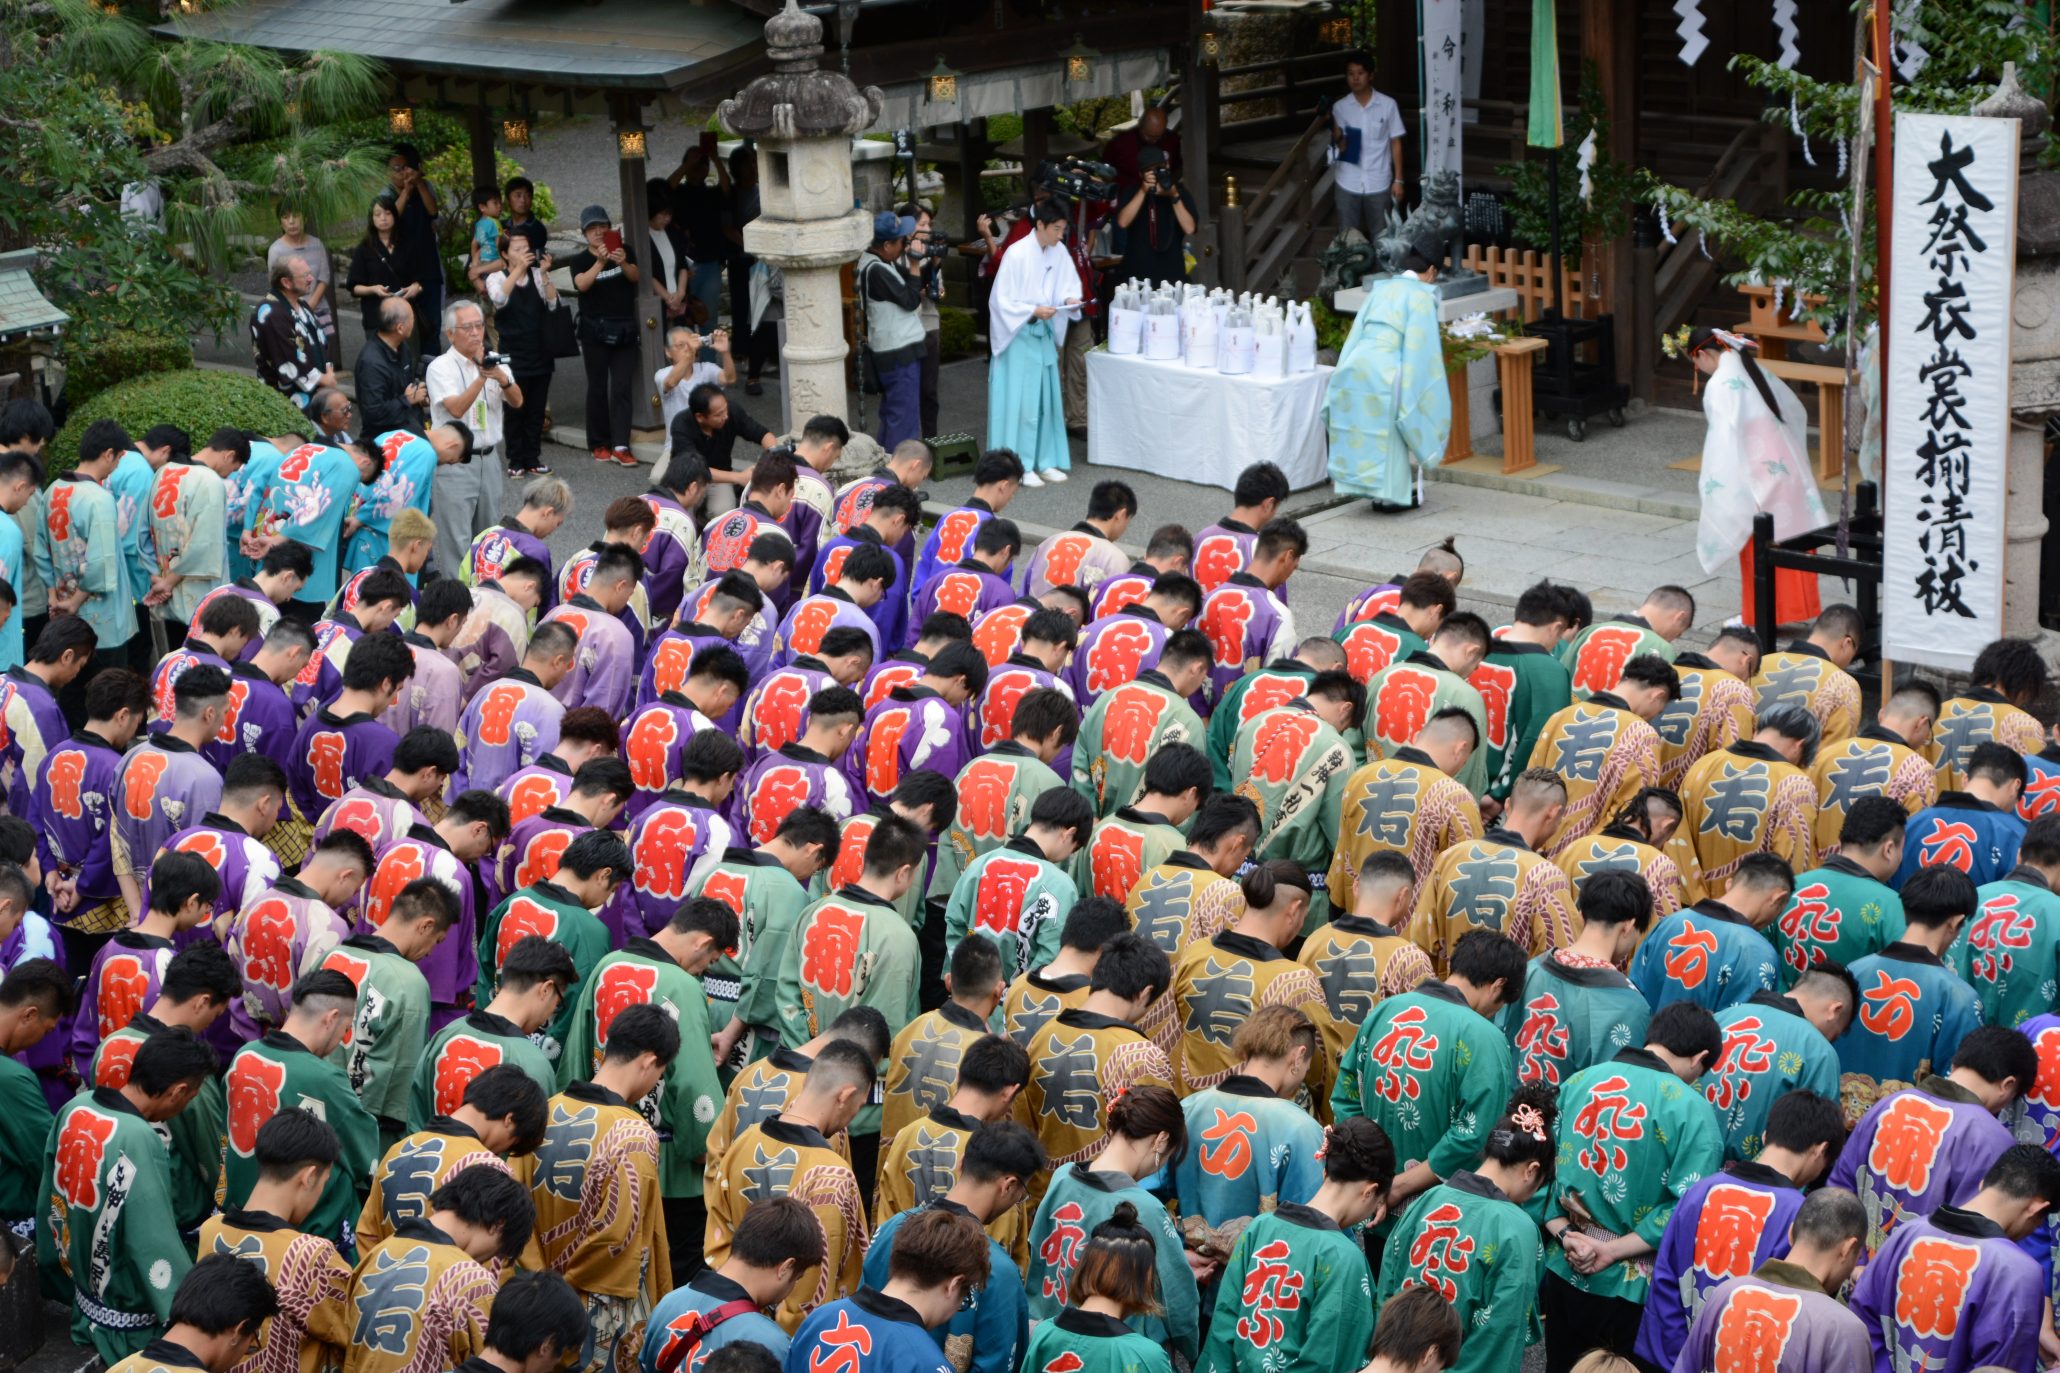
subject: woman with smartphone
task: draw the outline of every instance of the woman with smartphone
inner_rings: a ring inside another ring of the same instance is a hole
[[[639,465],[630,448],[631,400],[639,363],[639,333],[634,311],[639,270],[632,252],[602,206],[590,205],[581,212],[580,225],[587,246],[567,262],[580,302],[578,329],[587,380],[586,414],[591,455],[596,460],[633,468]]]

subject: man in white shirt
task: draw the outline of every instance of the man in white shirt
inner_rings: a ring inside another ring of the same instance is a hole
[[[1404,125],[1394,99],[1373,89],[1372,58],[1362,50],[1345,55],[1348,93],[1332,106],[1333,150],[1336,161],[1336,200],[1340,231],[1356,228],[1370,240],[1377,239],[1403,190],[1402,173]]]
[[[671,454],[670,430],[674,417],[687,410],[691,393],[702,383],[735,384],[737,377],[728,331],[718,327],[705,339],[687,326],[674,326],[667,333],[667,364],[653,375],[661,403],[663,421],[667,436],[660,462],[661,467]],[[703,355],[708,349],[713,351],[718,361],[707,361]]]
[[[455,577],[475,536],[501,519],[503,500],[503,406],[523,407],[523,394],[504,364],[485,367],[484,315],[476,302],[461,299],[445,308],[443,325],[452,347],[428,363],[426,376],[431,426],[453,421],[468,424],[474,436],[474,450],[466,461],[437,467],[430,508],[436,527],[436,560],[443,575]]]

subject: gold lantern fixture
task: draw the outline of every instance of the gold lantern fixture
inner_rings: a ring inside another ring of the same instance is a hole
[[[527,118],[511,116],[503,120],[501,125],[503,140],[506,145],[513,148],[529,149],[532,145],[529,124]]]
[[[1085,46],[1082,36],[1076,32],[1074,45],[1061,54],[1064,58],[1066,79],[1070,82],[1079,83],[1086,82],[1092,78],[1094,60],[1101,55],[1097,50]]]
[[[411,136],[415,131],[414,109],[410,106],[389,107],[387,112],[389,133],[398,136]]]
[[[641,160],[645,158],[647,153],[647,134],[645,130],[640,129],[626,129],[618,131],[618,149],[620,159],[624,161]]]

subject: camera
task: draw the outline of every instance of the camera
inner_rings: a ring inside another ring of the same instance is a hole
[[[1108,164],[1070,156],[1041,164],[1034,184],[1036,188],[1070,200],[1095,200],[1111,198],[1115,192],[1116,170]]]
[[[508,355],[487,349],[482,355],[481,364],[482,370],[490,370],[496,368],[508,369],[511,365],[511,360]]]

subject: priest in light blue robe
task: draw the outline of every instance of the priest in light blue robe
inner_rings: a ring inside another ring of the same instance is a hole
[[[1435,234],[1424,233],[1403,252],[1402,271],[1370,286],[1329,381],[1324,408],[1329,438],[1329,472],[1338,492],[1372,499],[1377,510],[1407,508],[1419,502],[1420,479],[1414,469],[1438,464],[1446,447],[1452,418],[1438,314],[1439,296],[1432,285],[1445,247]]]
[[[1070,464],[1060,379],[1059,344],[1067,322],[1080,316],[1080,274],[1061,243],[1067,229],[1066,206],[1055,198],[1037,205],[1032,232],[1008,247],[1001,260],[990,299],[990,339],[994,354],[990,369],[988,447],[1014,450],[1031,476],[1024,485],[1042,485],[1045,478],[1063,481]]]

